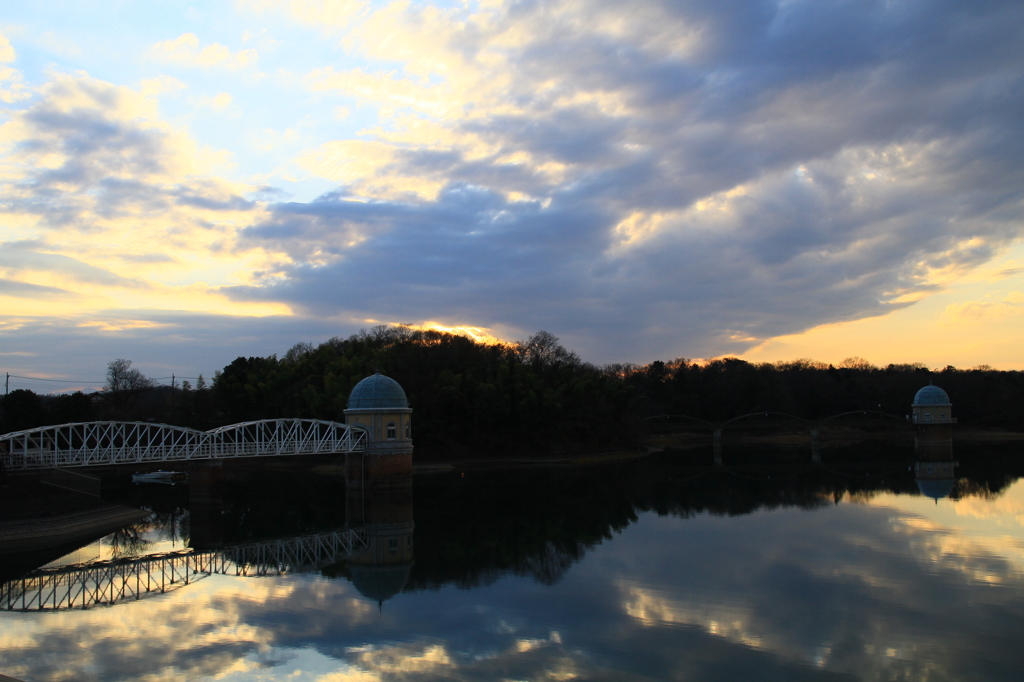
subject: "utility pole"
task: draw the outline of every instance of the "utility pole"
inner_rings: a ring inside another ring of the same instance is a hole
[[[10,376],[9,372],[6,373],[5,388],[5,396],[7,396],[9,391],[9,380]]]

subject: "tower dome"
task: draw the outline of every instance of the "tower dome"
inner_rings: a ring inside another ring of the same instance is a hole
[[[408,582],[413,564],[409,562],[393,565],[373,565],[349,564],[349,579],[360,594],[368,599],[381,603],[388,600],[401,592]]]
[[[949,444],[952,436],[951,425],[958,421],[952,415],[952,406],[948,394],[940,388],[930,383],[918,390],[911,406],[913,424],[917,425],[917,432],[916,441],[920,444],[923,440],[941,442],[945,445]]]
[[[916,394],[913,401],[913,406],[947,406],[951,405],[948,394],[942,389],[930,383],[930,384],[920,389]]]
[[[345,473],[347,486],[357,486],[361,491],[368,486],[382,488],[411,485],[413,443],[411,418],[412,412],[405,391],[398,382],[377,372],[357,383],[350,393],[345,411],[346,423],[363,433],[358,435],[362,451],[346,453]]]
[[[347,409],[386,408],[408,408],[408,401],[404,390],[398,382],[378,372],[358,382],[350,393],[347,404]]]

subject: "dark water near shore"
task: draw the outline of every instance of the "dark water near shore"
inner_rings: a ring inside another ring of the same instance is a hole
[[[935,500],[920,494],[943,486],[915,479],[913,448],[876,446],[825,453],[820,464],[801,451],[727,454],[725,467],[712,467],[710,453],[688,453],[585,468],[465,470],[414,477],[411,487],[374,495],[346,495],[343,479],[306,470],[258,467],[197,471],[188,486],[126,488],[117,500],[152,510],[148,520],[82,547],[55,564],[122,563],[185,549],[210,554],[295,536],[326,537],[342,528],[357,529],[369,545],[356,556],[278,571],[200,575],[172,589],[108,605],[29,612],[0,612],[0,672],[25,680],[574,680],[748,679],[813,680],[1018,680],[1024,662],[1024,487],[1020,445],[956,446],[957,465],[948,496]]]

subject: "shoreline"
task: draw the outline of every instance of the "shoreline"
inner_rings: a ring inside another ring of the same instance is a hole
[[[538,468],[562,468],[597,465],[641,459],[656,453],[667,451],[683,452],[714,447],[711,434],[693,432],[650,436],[633,448],[620,448],[613,450],[567,454],[546,454],[523,456],[507,455],[492,457],[447,456],[431,448],[424,461],[413,461],[413,475],[427,475],[463,470]],[[220,460],[224,464],[239,468],[266,467],[287,469],[302,468],[327,476],[344,476],[344,464],[335,454],[298,457],[286,456],[261,459]],[[905,430],[897,432],[826,433],[818,438],[819,446],[824,449],[854,446],[859,443],[897,442],[907,445],[913,444],[913,433]],[[785,449],[811,447],[811,434],[804,432],[766,435],[727,434],[723,440],[729,447],[744,446],[773,446]],[[1024,442],[1024,432],[995,429],[976,429],[954,432],[953,444],[1000,444]],[[138,463],[93,468],[99,476],[118,474],[137,469]],[[9,481],[31,473],[8,471]]]

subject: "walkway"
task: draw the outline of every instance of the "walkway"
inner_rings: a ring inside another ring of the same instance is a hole
[[[0,435],[0,464],[9,471],[20,470],[220,459],[315,454],[339,454],[362,451],[367,440],[367,432],[360,427],[333,422],[301,419],[275,419],[234,424],[208,431],[144,422],[85,422],[43,427]]]

